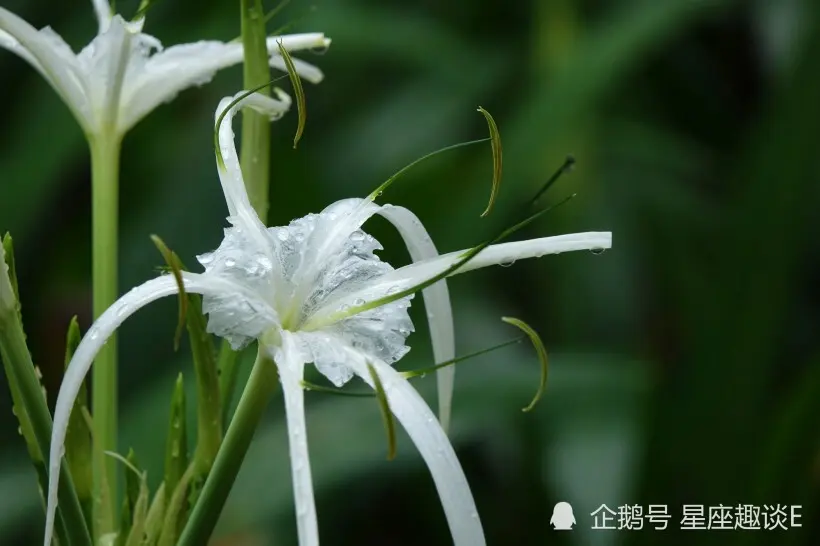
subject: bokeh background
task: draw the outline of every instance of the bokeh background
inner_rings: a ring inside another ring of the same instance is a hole
[[[614,248],[603,254],[571,253],[473,273],[451,279],[460,354],[518,335],[498,317],[517,315],[539,328],[551,356],[546,400],[531,414],[520,413],[537,387],[538,365],[532,349],[522,344],[458,366],[452,436],[473,489],[490,544],[682,544],[807,545],[820,543],[820,367],[818,270],[820,246],[812,235],[820,198],[820,4],[811,0],[486,0],[466,2],[339,0],[293,3],[276,20],[297,30],[322,30],[335,40],[326,55],[301,55],[325,70],[324,84],[306,87],[309,125],[297,151],[290,145],[297,118],[292,114],[274,125],[270,222],[280,225],[346,196],[363,196],[398,168],[432,149],[487,134],[478,104],[495,114],[505,146],[502,196],[490,217],[479,219],[489,192],[492,167],[489,145],[458,150],[419,166],[384,198],[411,208],[422,218],[441,250],[465,248],[513,221],[517,206],[572,152],[579,166],[549,193],[553,201],[575,192],[579,196],[518,235],[528,237],[592,230],[613,230]],[[32,69],[9,52],[0,52],[2,115],[0,138],[0,227],[15,236],[24,315],[31,350],[42,371],[52,405],[59,387],[67,321],[77,313],[85,330],[90,324],[90,170],[86,142],[66,107]],[[187,261],[219,244],[226,212],[214,168],[211,131],[215,104],[241,87],[240,67],[156,110],[126,137],[122,162],[120,282],[124,290],[155,275],[161,259],[148,236],[156,232]],[[309,437],[324,545],[447,545],[451,539],[431,480],[411,441],[400,435],[398,458],[387,463],[379,413],[372,402],[317,394],[308,395]],[[134,447],[154,486],[161,477],[169,398],[177,373],[192,377],[188,348],[172,351],[177,302],[170,298],[140,313],[120,330],[122,448]],[[214,545],[295,545],[295,529],[281,397],[277,394],[259,431],[219,525]],[[41,537],[42,514],[33,471],[27,461],[6,388],[0,388],[0,544],[35,544]],[[239,35],[239,1],[165,0],[151,9],[146,30],[168,45],[207,38],[229,40]],[[802,504],[803,528],[775,532],[678,532],[682,504]],[[78,50],[96,30],[89,2],[2,1],[36,26],[52,25]],[[592,531],[591,512],[603,504],[667,504],[673,519],[667,532]],[[416,329],[404,370],[432,363],[421,298],[413,306]],[[409,261],[399,239],[384,222],[372,220],[366,228],[386,246],[382,256],[396,265]],[[579,524],[573,533],[554,533],[548,523],[554,503],[571,501]],[[416,384],[434,405],[434,378],[428,375]],[[131,0],[117,3],[125,14],[137,8]]]

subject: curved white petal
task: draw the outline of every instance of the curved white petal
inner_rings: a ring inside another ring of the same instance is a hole
[[[76,57],[70,47],[53,30],[48,27],[38,31],[22,19],[4,8],[0,8],[0,46],[17,54],[40,72],[71,110],[84,129],[90,128],[90,108],[86,94],[86,85],[85,78],[81,71]]]
[[[98,23],[98,33],[101,34],[107,30],[111,22],[113,15],[111,7],[108,0],[92,0],[93,6]]]
[[[341,319],[338,311],[341,306],[353,307],[356,301],[362,302],[373,301],[391,293],[409,288],[442,273],[462,259],[468,249],[464,249],[403,267],[373,280],[356,292],[333,301],[313,314],[304,326],[304,330],[317,330]],[[454,275],[493,265],[509,264],[519,260],[572,251],[585,250],[597,251],[611,248],[612,232],[586,232],[492,245],[486,248],[465,265],[450,275]]]
[[[276,90],[277,98],[268,97],[257,93],[253,93],[231,106],[235,99],[244,93],[222,99],[217,108],[215,115],[216,124],[225,113],[218,128],[218,141],[221,158],[221,162],[217,162],[218,171],[229,213],[233,217],[247,223],[249,227],[255,225],[259,229],[265,229],[255,212],[251,206],[245,186],[236,149],[232,123],[236,112],[243,107],[250,107],[273,118],[277,118],[287,111],[291,103],[290,97],[280,90]]]
[[[160,298],[178,293],[178,288],[173,275],[165,275],[148,281],[124,295],[100,316],[79,344],[63,378],[55,408],[49,460],[49,479],[46,526],[44,545],[50,546],[54,528],[60,468],[64,451],[64,446],[70,414],[81,386],[98,352],[122,322],[142,307]],[[211,294],[241,294],[250,297],[243,288],[221,279],[183,272],[186,290],[192,293]]]
[[[444,279],[423,290],[423,295],[430,331],[435,362],[439,363],[455,359],[455,348],[454,325],[448,287]],[[413,261],[417,262],[437,258],[439,254],[426,229],[414,213],[403,207],[385,205],[377,212],[392,223],[400,233]],[[455,366],[448,366],[437,371],[438,406],[441,425],[445,432],[449,431],[454,384]]]
[[[301,351],[297,348],[298,340],[289,332],[283,330],[281,347],[268,349],[276,362],[284,394],[287,426],[298,534],[298,542],[300,546],[319,546],[318,526],[308,448],[304,406],[304,391],[301,383],[303,378],[304,362],[301,357]]]
[[[208,83],[218,71],[242,62],[243,48],[241,42],[200,41],[195,43],[176,45],[151,55],[150,48],[143,50],[142,58],[133,59],[123,92],[121,131],[127,130],[162,103],[172,101],[183,89]],[[277,40],[281,40],[287,51],[326,46],[331,42],[320,33],[307,33],[268,38],[267,43],[271,66],[285,71],[284,62],[278,54]],[[311,64],[294,59],[294,64],[298,74],[312,83],[318,83],[323,77],[322,72]]]
[[[448,523],[455,546],[483,546],[485,542],[482,526],[467,480],[447,436],[428,406],[408,381],[390,366],[378,360],[370,360],[380,378],[391,410],[410,436],[426,463],[434,480]],[[352,349],[348,349],[351,356],[349,364],[360,377],[373,388],[373,383],[364,357]]]

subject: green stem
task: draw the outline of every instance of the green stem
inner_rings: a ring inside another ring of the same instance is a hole
[[[271,358],[260,348],[249,379],[210,473],[205,483],[202,491],[179,540],[176,546],[200,546],[207,543],[226,501],[253,437],[258,424],[277,385],[278,377],[275,364]]]
[[[93,315],[96,320],[117,298],[118,219],[118,206],[119,162],[121,138],[117,136],[104,135],[92,138],[90,142],[92,169],[92,253]],[[94,451],[94,474],[93,478],[95,507],[100,509],[95,516],[100,528],[94,529],[96,538],[115,531],[114,515],[116,511],[117,485],[116,460],[104,455],[104,451],[117,451],[117,349],[116,338],[112,335],[101,349],[93,367],[92,396]],[[99,504],[107,501],[108,507]]]
[[[0,318],[0,343],[9,374],[9,383],[17,385],[19,394],[28,416],[41,454],[48,454],[50,450],[52,420],[25,341],[25,335],[15,310],[6,310]],[[62,521],[72,546],[92,545],[92,541],[67,463],[62,464],[60,474],[60,485],[58,493],[58,516]],[[61,524],[58,520],[55,525],[59,529]]]
[[[247,108],[242,111],[242,141],[240,161],[244,179],[251,204],[259,216],[262,222],[266,223],[269,204],[270,134],[270,119],[266,116]],[[241,27],[244,52],[243,83],[245,89],[252,89],[271,81],[271,76],[266,41],[265,12],[261,0],[241,0]],[[270,94],[269,88],[263,88],[259,93]]]

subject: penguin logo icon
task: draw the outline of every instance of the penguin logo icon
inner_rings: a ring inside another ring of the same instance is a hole
[[[572,506],[567,502],[557,502],[554,508],[552,516],[549,523],[552,524],[555,530],[572,530],[572,526],[576,524],[576,521],[573,512]]]

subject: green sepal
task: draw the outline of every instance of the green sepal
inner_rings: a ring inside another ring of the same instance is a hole
[[[171,402],[169,427],[166,446],[165,465],[166,504],[170,502],[170,497],[176,488],[188,465],[187,446],[186,405],[183,377],[180,373],[176,382]]]
[[[91,426],[86,418],[88,414],[88,395],[86,386],[84,381],[75,401],[69,420],[65,443],[66,457],[79,499],[88,522],[91,522],[93,491],[93,469],[92,436]],[[81,340],[80,328],[77,317],[73,316],[67,330],[65,359],[64,363],[66,370]]]

